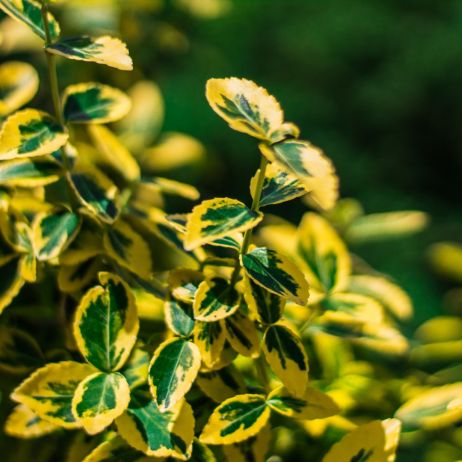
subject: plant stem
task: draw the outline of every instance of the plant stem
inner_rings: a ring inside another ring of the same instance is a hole
[[[260,160],[259,172],[256,186],[251,207],[251,212],[258,212],[260,207],[260,201],[265,177],[266,169],[268,162],[266,158],[262,154]],[[244,255],[247,252],[251,242],[252,233],[252,229],[250,229],[245,232],[240,252],[236,260],[236,263],[231,277],[231,281],[230,285],[234,286],[237,281],[239,275],[240,269],[240,256]]]

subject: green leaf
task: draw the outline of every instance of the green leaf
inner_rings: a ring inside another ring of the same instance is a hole
[[[33,188],[50,184],[59,180],[62,175],[62,170],[59,164],[53,160],[44,160],[22,159],[3,162],[0,165],[0,184],[3,185],[13,187]]]
[[[16,374],[25,374],[36,368],[44,364],[44,357],[40,347],[36,340],[26,332],[13,327],[0,326],[0,370]]]
[[[98,83],[90,82],[92,83],[81,83],[69,86],[65,89],[63,97],[63,114],[66,121],[73,123],[107,123],[114,122],[124,117],[129,111],[131,107],[131,102],[127,95],[118,89]]]
[[[170,330],[177,335],[184,337],[189,337],[192,333],[195,325],[193,312],[193,308],[188,304],[174,300],[165,301],[165,322]]]
[[[80,217],[72,212],[63,211],[52,214],[41,213],[43,214],[38,214],[33,224],[33,242],[35,254],[38,260],[43,261],[50,260],[58,257],[76,236],[79,231],[81,223]]]
[[[369,423],[361,425],[345,436],[338,443],[334,444],[323,459],[323,462],[387,462],[395,460],[401,427],[401,423],[396,419],[389,419],[382,421],[373,421]]]
[[[303,274],[293,262],[288,258],[271,249],[261,247],[254,249],[241,257],[243,266],[248,276],[253,279],[256,283],[275,294],[293,301],[298,304],[305,305],[308,299],[309,293],[308,285]]]
[[[13,410],[6,420],[4,430],[6,435],[17,438],[25,439],[42,437],[56,431],[59,427],[41,418],[25,405],[19,404]]]
[[[224,79],[209,79],[206,88],[206,97],[213,110],[228,123],[231,128],[262,140],[267,140],[273,142],[278,141],[288,135],[298,135],[296,128],[283,123],[283,113],[278,101],[263,88],[258,86],[254,82],[244,79],[232,78]],[[289,133],[285,133],[285,129],[290,129]]]
[[[270,410],[266,404],[265,397],[261,395],[251,394],[244,394],[235,396],[225,401],[214,410],[203,430],[200,436],[200,441],[206,444],[221,445],[225,445],[243,441],[257,434],[265,426],[269,419],[270,415]]]
[[[30,64],[16,61],[10,61],[0,65],[0,117],[4,117],[18,109],[29,102],[37,92],[39,84],[39,78],[37,72]],[[2,3],[0,0],[0,8]]]
[[[51,116],[44,112],[33,109],[25,109],[19,111],[7,118],[2,127],[0,134],[0,160],[6,160],[18,158],[24,158],[40,156],[51,154],[63,146],[68,141],[68,136],[59,125]]]
[[[85,169],[80,168],[79,171],[71,173],[71,185],[79,199],[91,215],[99,218],[102,222],[111,224],[115,221],[119,214],[119,210],[117,202],[117,197],[118,191],[116,186],[106,176],[96,169],[85,167]]]
[[[129,407],[122,416],[116,419],[117,430],[121,437],[134,448],[150,456],[161,457],[175,457],[182,460],[188,459],[191,454],[194,431],[194,417],[191,408],[187,402],[183,400],[179,402],[169,411],[161,412],[147,389],[141,388],[133,391]]]
[[[274,324],[279,320],[282,314],[286,301],[285,299],[269,291],[257,284],[247,277],[244,277],[244,298],[250,311],[258,321],[264,324]]]
[[[67,429],[78,428],[80,424],[74,417],[71,408],[72,399],[79,383],[95,371],[92,366],[71,361],[66,361],[62,362],[49,364],[37,370],[17,387],[11,395],[11,399],[26,406],[43,419],[54,424]]]
[[[209,398],[218,403],[219,403],[238,394],[242,394],[246,391],[246,387],[244,379],[240,371],[232,364],[219,370],[204,372],[200,372],[197,377],[196,382],[200,388]]]
[[[267,361],[276,375],[291,393],[297,397],[304,396],[308,380],[308,362],[306,353],[303,345],[299,337],[290,329],[286,326],[280,324],[276,324],[268,327],[264,335],[262,349]]]
[[[123,413],[128,406],[130,399],[130,391],[129,386],[123,375],[119,373],[113,373],[109,374],[98,372],[82,380],[76,389],[72,401],[72,411],[75,418],[80,422],[87,433],[94,434],[101,432]]]
[[[271,162],[276,162],[281,169],[294,176],[301,182],[309,193],[310,201],[316,206],[321,209],[329,209],[333,207],[338,197],[338,179],[331,161],[324,154],[321,150],[310,143],[306,141],[296,140],[287,140],[270,146],[265,144],[260,144],[260,149],[263,155]]]
[[[104,248],[109,256],[115,260],[120,265],[128,269],[141,277],[150,278],[152,271],[152,260],[150,248],[141,236],[126,222],[119,220],[112,226],[107,228],[103,237],[103,242]]]
[[[150,357],[148,353],[142,349],[135,347],[132,352],[129,358],[124,366],[120,371],[125,378],[131,389],[135,388],[146,383],[147,381],[149,367]]]
[[[270,423],[268,423],[257,435],[242,442],[223,446],[222,449],[227,461],[230,462],[246,462],[250,461],[255,462],[266,462],[272,438]]]
[[[96,38],[86,36],[76,37],[62,39],[48,46],[46,51],[74,60],[93,62],[122,70],[133,70],[133,65],[132,60],[129,55],[127,47],[123,42],[116,38],[108,36],[103,36]]]
[[[330,396],[314,388],[308,387],[304,396],[300,398],[294,397],[283,388],[276,389],[268,395],[267,402],[271,409],[280,414],[293,418],[305,420],[310,419],[323,419],[337,414],[341,411]]]
[[[412,398],[401,406],[395,413],[395,417],[403,423],[404,429],[409,430],[413,430],[421,428],[432,431],[450,426],[460,421],[462,417],[462,383],[456,383],[427,390]]]
[[[139,326],[134,297],[126,283],[117,276],[101,271],[99,278],[101,284],[90,289],[81,300],[76,312],[73,328],[75,338],[80,351],[87,361],[102,371],[110,372],[118,370],[125,364],[136,341]]]
[[[255,358],[259,356],[259,350],[260,340],[257,328],[254,322],[240,311],[238,311],[231,316],[226,318],[225,322],[227,339],[233,349],[241,355]]]
[[[208,322],[214,322],[232,315],[239,307],[239,294],[226,280],[219,278],[214,279],[201,282],[195,295],[193,307],[194,309],[194,318],[199,321]]]
[[[41,11],[41,5],[38,1],[32,0],[0,0],[0,8],[7,14],[14,19],[25,24],[37,35],[45,41],[46,37]],[[48,25],[51,38],[53,40],[57,39],[60,33],[60,29],[59,25],[51,13],[48,13]]]
[[[307,190],[303,183],[294,176],[282,169],[275,163],[272,163],[267,166],[260,199],[260,207],[277,204],[289,201],[307,194]],[[256,175],[251,179],[250,187],[252,198],[254,196],[257,180],[260,170],[257,170]]]
[[[192,213],[188,217],[184,242],[186,250],[191,250],[202,245],[213,242],[220,238],[234,234],[240,231],[245,231],[254,227],[262,220],[262,214],[258,212],[253,212],[249,209],[241,202],[234,199],[224,198],[217,198],[204,201],[193,209]]]
[[[322,293],[326,293],[343,290],[347,285],[351,270],[351,262],[348,250],[336,232],[326,220],[318,215],[313,213],[306,213],[302,220],[298,232],[299,239],[298,246],[298,252],[304,263],[303,270],[312,288]]]
[[[173,338],[162,343],[156,350],[149,367],[149,373],[148,378],[151,390],[161,412],[168,410],[177,404],[190,389],[197,375],[201,362],[200,352],[198,347],[193,343],[184,339],[178,338]]]
[[[194,328],[194,342],[199,348],[202,361],[207,367],[212,368],[217,364],[223,351],[226,338],[226,333],[220,322],[206,322],[196,321]]]
[[[199,285],[203,281],[203,276],[201,272],[189,269],[174,269],[168,273],[168,283],[173,297],[177,300],[181,302],[192,304],[194,300],[194,297]]]

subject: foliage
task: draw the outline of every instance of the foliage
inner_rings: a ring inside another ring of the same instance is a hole
[[[0,9],[30,29],[44,42],[54,114],[25,107],[38,90],[38,74],[29,63],[9,62],[0,69],[2,131],[0,135],[0,368],[8,378],[11,400],[16,403],[5,422],[5,432],[14,438],[38,439],[38,447],[49,447],[42,460],[94,461],[145,460],[264,460],[267,454],[333,462],[393,462],[402,433],[405,446],[428,432],[442,431],[457,439],[453,425],[462,419],[460,360],[460,333],[423,325],[410,354],[410,367],[422,369],[419,381],[396,367],[406,359],[411,348],[399,325],[412,316],[412,302],[395,282],[376,272],[349,252],[347,243],[413,233],[425,226],[426,216],[416,211],[364,215],[355,201],[338,199],[338,180],[332,161],[317,147],[300,137],[300,128],[286,120],[279,102],[255,82],[240,78],[209,79],[205,90],[209,106],[233,129],[253,138],[261,164],[249,183],[251,206],[230,197],[207,198],[186,213],[166,213],[164,195],[197,201],[199,192],[192,186],[153,174],[189,162],[188,149],[164,149],[171,139],[151,148],[157,98],[156,88],[147,82],[136,84],[128,94],[99,82],[73,83],[60,96],[55,62],[58,57],[105,65],[123,71],[132,70],[132,60],[124,43],[113,36],[64,38],[46,0],[0,0]],[[296,226],[266,212],[266,207],[300,198],[312,208]],[[31,324],[36,321],[53,339],[31,334]],[[52,307],[33,297],[51,289]],[[68,443],[67,457],[62,455],[48,440]],[[428,377],[435,364],[443,369]]]

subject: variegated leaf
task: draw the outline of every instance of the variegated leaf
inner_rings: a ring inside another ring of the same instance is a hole
[[[150,364],[148,378],[151,391],[158,405],[161,412],[168,410],[177,404],[190,389],[196,377],[200,367],[201,359],[199,348],[193,343],[184,339],[178,338],[174,338],[166,341],[159,346],[156,350]]]
[[[224,79],[208,79],[206,93],[207,100],[214,111],[228,123],[231,128],[262,140],[267,140],[273,142],[279,141],[287,136],[299,135],[297,129],[290,124],[284,124],[282,110],[276,99],[263,88],[258,86],[254,82],[244,79],[232,78]]]
[[[79,216],[71,212],[65,211],[61,211],[51,214],[39,214],[34,221],[33,226],[33,244],[35,254],[38,260],[43,261],[50,260],[58,257],[61,253],[70,243],[74,239],[78,232],[81,224],[81,220]]]
[[[244,394],[235,396],[225,401],[214,410],[203,430],[200,436],[200,441],[204,443],[213,445],[220,444],[225,445],[240,442],[254,436],[259,433],[269,420],[270,414],[270,410],[266,403],[264,396],[253,394]]]
[[[429,430],[435,430],[447,427],[460,421],[462,417],[462,382],[447,385],[427,390],[403,404],[395,413],[395,417],[401,421],[406,430],[413,430],[421,428]]]
[[[388,419],[383,421],[376,420],[358,427],[349,433],[339,442],[333,445],[329,451],[323,459],[323,462],[349,462],[353,461],[364,462],[394,462],[401,429],[401,424],[399,420],[395,419]]]
[[[413,313],[412,301],[407,293],[397,285],[384,277],[368,275],[354,275],[349,278],[348,287],[348,291],[372,297],[382,304],[391,315],[401,320],[409,319]]]
[[[194,318],[199,321],[208,322],[214,322],[232,315],[239,307],[239,295],[235,289],[226,280],[219,278],[214,279],[201,282],[196,292],[193,305],[194,311]]]
[[[271,409],[280,414],[293,418],[305,420],[310,419],[323,419],[338,414],[340,409],[330,396],[312,387],[308,387],[305,392],[304,396],[300,398],[295,397],[282,388],[277,389],[271,392],[267,398],[267,402]]]
[[[200,388],[209,398],[218,403],[220,403],[227,399],[239,394],[245,393],[246,387],[243,376],[236,366],[232,364],[219,370],[204,372],[200,372],[197,377],[196,382]]]
[[[222,449],[227,461],[228,462],[246,462],[250,461],[255,462],[263,462],[267,461],[267,454],[269,450],[272,437],[270,424],[268,423],[257,435],[242,442],[223,446]]]
[[[165,322],[170,330],[177,335],[184,337],[189,337],[192,333],[195,325],[193,309],[192,306],[184,302],[180,302],[175,300],[170,300],[165,302],[164,308],[165,316]]]
[[[121,142],[114,133],[110,131],[107,127],[100,125],[89,125],[88,131],[95,147],[98,151],[98,154],[102,161],[117,172],[128,181],[132,182],[140,179],[140,168],[136,160],[128,150]]]
[[[102,239],[99,232],[99,228],[91,220],[84,220],[81,227],[78,235],[65,250],[60,256],[59,261],[61,265],[74,265],[79,264],[97,256],[103,252],[102,245]]]
[[[68,136],[61,127],[51,116],[44,112],[33,109],[26,109],[19,111],[7,118],[2,127],[0,134],[0,160],[35,157],[53,153],[60,148],[67,142]]]
[[[59,427],[47,421],[42,419],[35,413],[25,405],[19,403],[13,410],[6,420],[4,430],[7,435],[17,438],[27,439],[40,437],[51,433],[59,429]]]
[[[46,36],[41,11],[41,4],[35,0],[0,0],[0,8],[12,18],[26,25],[36,34],[45,41]],[[51,13],[48,13],[48,26],[51,39],[53,40],[59,37],[60,31],[59,25]]]
[[[88,434],[95,434],[101,432],[123,413],[128,406],[130,399],[130,391],[128,383],[122,374],[118,373],[105,373],[97,372],[84,379],[76,388],[72,402],[72,412],[75,418],[83,427]]]
[[[199,285],[203,281],[203,276],[201,272],[189,269],[176,269],[169,272],[168,277],[168,283],[172,294],[175,299],[181,302],[193,304],[194,297]]]
[[[66,361],[62,362],[49,364],[37,370],[17,387],[13,392],[11,396],[12,400],[22,404],[29,408],[41,418],[51,423],[67,429],[76,428],[80,426],[79,422],[74,418],[71,408],[72,398],[79,383],[95,371],[92,366],[71,361]]]
[[[73,328],[75,338],[80,351],[87,361],[99,369],[107,372],[116,371],[122,367],[127,360],[135,343],[139,326],[134,297],[126,283],[118,276],[103,272],[99,274],[100,285],[94,287],[87,292],[81,300],[76,312]]]
[[[124,117],[129,111],[131,106],[131,102],[127,95],[118,89],[98,83],[90,82],[92,83],[81,83],[69,86],[65,90],[63,96],[63,114],[66,121],[73,123],[95,123],[100,124],[114,122]]]
[[[118,189],[106,176],[96,169],[86,167],[85,169],[81,168],[77,171],[72,173],[71,178],[71,185],[79,199],[91,215],[98,217],[102,222],[112,224],[119,215],[119,209],[117,201]]]
[[[268,327],[264,335],[262,349],[267,361],[276,375],[293,395],[299,397],[304,395],[308,380],[308,362],[306,353],[303,345],[299,337],[290,329],[286,325],[276,324]]]
[[[161,412],[147,389],[140,388],[132,392],[131,400],[128,408],[123,415],[116,419],[117,430],[121,437],[132,447],[150,456],[161,457],[167,457],[171,456],[183,460],[188,459],[191,455],[194,432],[194,417],[190,405],[184,400],[180,401],[169,411]]]
[[[99,269],[101,269],[101,263],[96,259],[88,259],[74,265],[60,265],[58,272],[58,286],[61,292],[72,294],[88,287],[96,278]]]
[[[193,209],[192,213],[188,217],[184,241],[185,249],[191,250],[202,245],[212,242],[220,238],[253,228],[262,220],[262,214],[258,212],[253,212],[249,209],[241,202],[234,199],[224,198],[216,198],[204,201]]]
[[[307,194],[307,190],[303,183],[296,177],[281,168],[275,163],[271,163],[266,167],[265,178],[263,184],[260,201],[260,207],[286,202]],[[258,170],[252,179],[250,185],[251,194],[253,198],[256,186],[258,176],[261,170]]]
[[[125,378],[131,389],[135,388],[144,384],[147,382],[148,373],[149,367],[150,357],[148,353],[142,349],[135,346],[129,358],[124,366],[120,371],[120,372]]]
[[[129,55],[127,47],[123,42],[116,38],[108,36],[103,36],[95,38],[87,36],[65,38],[53,43],[47,47],[47,51],[73,60],[87,61],[105,65],[122,70],[132,70],[133,66],[132,60]]]
[[[0,315],[6,307],[8,307],[13,300],[18,294],[24,284],[25,281],[21,273],[21,258],[17,256],[5,259],[0,262]]]
[[[247,277],[244,277],[244,298],[252,315],[260,322],[264,324],[274,324],[280,319],[286,302],[285,298],[277,295],[267,290]]]
[[[257,328],[254,322],[240,311],[225,319],[226,333],[227,339],[233,349],[241,355],[254,358],[259,356],[259,350],[260,340]]]
[[[196,321],[195,324],[193,333],[194,337],[194,342],[199,348],[202,361],[206,367],[211,368],[217,364],[223,351],[226,339],[226,333],[220,322],[206,322]]]
[[[152,261],[150,248],[139,234],[126,222],[119,220],[112,227],[108,227],[105,232],[103,238],[103,242],[104,248],[109,256],[115,260],[120,265],[128,269],[141,277],[148,278],[152,272]]]
[[[338,179],[331,161],[324,154],[321,150],[310,143],[306,141],[296,140],[287,140],[270,146],[262,143],[260,147],[262,154],[272,162],[276,162],[283,170],[296,177],[305,187],[309,194],[310,201],[317,207],[321,209],[329,209],[333,207],[338,197]]]
[[[39,83],[38,75],[35,69],[28,63],[13,61],[0,64],[0,117],[4,117],[25,105],[34,97],[38,89]],[[0,7],[4,3],[0,0]]]
[[[19,159],[0,163],[0,185],[11,186],[16,186],[26,188],[34,188],[47,185],[58,181],[62,175],[62,169],[58,163],[53,160]]]
[[[331,225],[323,218],[314,213],[306,213],[303,218],[298,231],[298,252],[304,263],[303,269],[311,286],[318,291],[324,293],[343,290],[346,286],[351,272],[351,261],[347,248]]]
[[[288,258],[273,250],[263,247],[254,249],[242,256],[242,264],[248,276],[255,282],[269,291],[275,294],[293,301],[298,304],[304,305],[308,302],[309,291],[308,284],[303,274],[295,264]]]

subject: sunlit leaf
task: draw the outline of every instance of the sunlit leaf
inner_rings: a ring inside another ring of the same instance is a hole
[[[4,430],[7,435],[18,438],[27,439],[40,437],[51,433],[59,429],[59,427],[41,418],[25,405],[19,403],[13,410],[6,420]]]
[[[227,461],[230,462],[246,462],[250,461],[255,462],[265,462],[267,459],[267,454],[269,450],[272,437],[270,424],[267,424],[257,435],[242,442],[223,446],[222,449]]]
[[[204,372],[200,372],[197,377],[196,382],[202,391],[210,398],[216,402],[220,403],[227,399],[246,391],[246,387],[244,379],[240,371],[234,366],[234,365],[230,365],[226,367],[218,370]]]
[[[241,202],[234,199],[224,198],[216,198],[209,200],[203,201],[200,205],[196,206],[188,217],[185,238],[185,249],[190,250],[213,241],[221,237],[227,236],[237,232],[253,228],[262,220],[262,214],[258,212],[253,212],[249,209]]]
[[[225,319],[225,322],[227,339],[233,349],[241,355],[251,357],[258,357],[260,348],[260,340],[257,328],[253,321],[239,311],[238,311]]]
[[[220,322],[206,322],[196,321],[195,324],[193,333],[194,337],[194,342],[199,348],[202,361],[207,367],[211,368],[215,366],[219,361],[224,348],[224,346],[226,339],[226,333]]]
[[[13,257],[0,262],[0,315],[6,307],[8,307],[13,300],[18,294],[25,282],[21,274],[21,261],[20,257]]]

